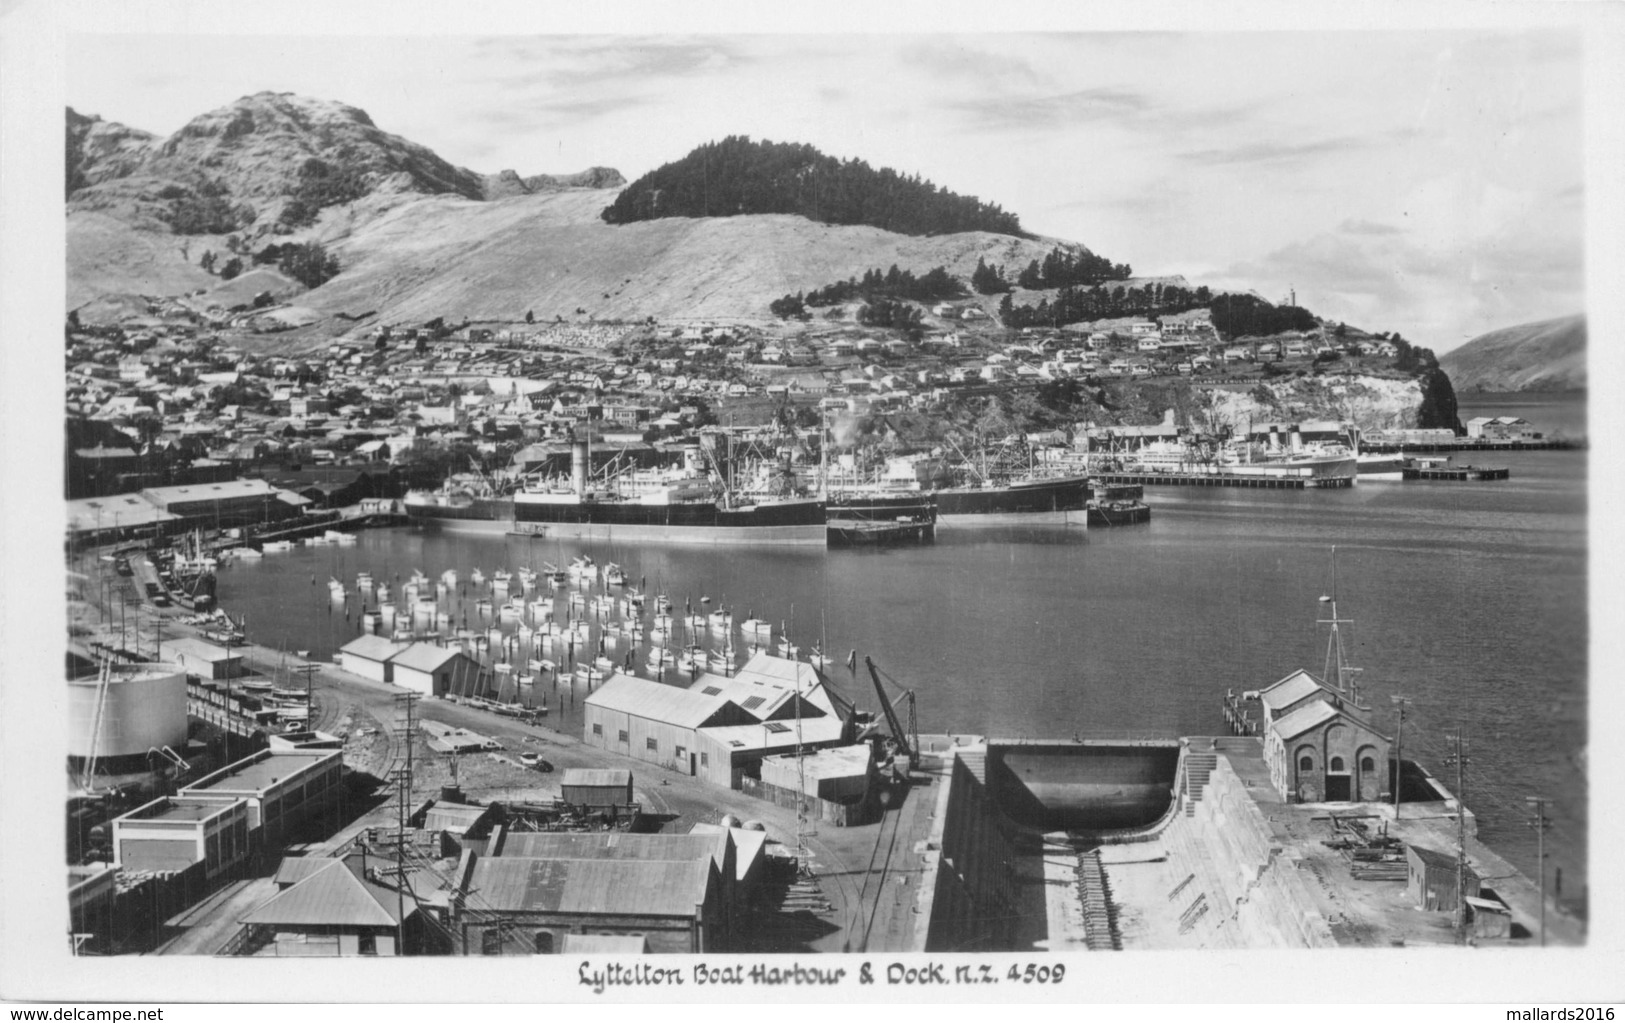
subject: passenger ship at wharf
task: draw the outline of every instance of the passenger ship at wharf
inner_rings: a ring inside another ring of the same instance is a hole
[[[586,443],[580,441],[573,447],[571,481],[519,487],[505,493],[488,484],[449,484],[437,491],[411,491],[403,501],[409,522],[448,531],[514,535],[602,542],[637,541],[695,544],[823,545],[826,541],[825,501],[814,498],[775,498],[735,502],[730,492],[718,497],[712,480],[699,468],[697,451],[690,455],[683,469],[630,471],[603,484],[589,483]]]

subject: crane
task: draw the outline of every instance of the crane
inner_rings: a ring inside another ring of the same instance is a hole
[[[871,675],[881,707],[896,745],[907,758],[911,770],[918,767],[920,756],[916,712],[915,695],[912,690],[904,690],[902,698],[907,703],[908,717],[908,728],[904,728],[890,699],[887,695],[878,670],[870,657],[865,656],[865,663]]]

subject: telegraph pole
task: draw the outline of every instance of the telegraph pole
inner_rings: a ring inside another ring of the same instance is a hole
[[[1545,888],[1544,833],[1550,822],[1543,812],[1548,799],[1539,795],[1526,797],[1526,803],[1530,804],[1534,812],[1534,817],[1526,822],[1537,832],[1537,868],[1539,873],[1540,922],[1539,945],[1545,947],[1545,913],[1546,909]]]
[[[1394,775],[1392,779],[1394,816],[1397,823],[1400,814],[1401,790],[1403,771],[1402,750],[1403,728],[1406,707],[1411,703],[1410,699],[1397,694],[1390,696],[1390,700],[1398,709],[1398,726],[1396,730],[1395,760]]]
[[[1456,771],[1456,794],[1458,806],[1457,879],[1457,902],[1454,921],[1460,939],[1465,937],[1466,911],[1465,895],[1466,889],[1466,829],[1465,825],[1467,810],[1465,803],[1464,770],[1466,759],[1462,753],[1463,744],[1462,731],[1459,725],[1449,737],[1454,743],[1454,753],[1446,759],[1454,764]]]
[[[413,780],[414,710],[419,693],[410,692],[394,696],[395,701],[405,709],[405,768],[397,768],[398,794],[396,852],[397,856],[396,873],[398,918],[396,956],[405,956],[405,917],[404,908],[406,875],[408,807]]]

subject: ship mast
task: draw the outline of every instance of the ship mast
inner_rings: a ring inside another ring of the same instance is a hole
[[[1332,592],[1330,596],[1321,596],[1319,601],[1329,605],[1330,615],[1329,619],[1318,619],[1317,624],[1329,624],[1331,628],[1323,673],[1323,678],[1334,683],[1338,693],[1346,694],[1349,704],[1356,709],[1363,709],[1355,676],[1363,669],[1347,666],[1339,626],[1353,624],[1352,620],[1339,618],[1337,607],[1336,545],[1332,549]]]

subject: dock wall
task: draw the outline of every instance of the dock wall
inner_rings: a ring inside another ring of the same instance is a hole
[[[1166,850],[1169,885],[1168,913],[1178,917],[1179,946],[1213,948],[1325,948],[1337,944],[1310,888],[1316,881],[1275,836],[1271,824],[1224,756],[1219,756],[1203,791],[1194,799],[1189,792],[1181,794],[1182,810],[1170,817],[1157,836]]]
[[[937,810],[938,820],[930,843],[938,848],[925,850],[934,867],[935,881],[922,908],[929,913],[924,951],[994,951],[1008,949],[1014,933],[1016,897],[1015,847],[1001,829],[1000,815],[992,804],[985,776],[985,746],[948,753],[949,778]]]

